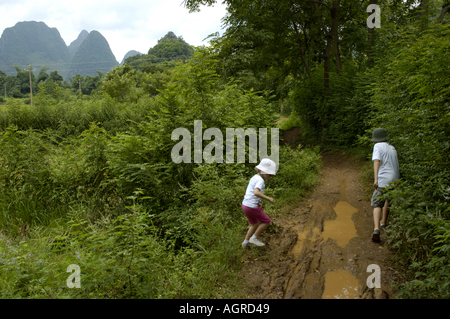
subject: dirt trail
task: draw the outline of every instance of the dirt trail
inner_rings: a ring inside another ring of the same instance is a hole
[[[262,235],[262,240],[268,244],[262,248],[254,248],[246,254],[242,261],[245,265],[243,275],[252,294],[249,298],[273,298],[277,299],[308,298],[346,298],[380,299],[393,297],[390,287],[393,276],[393,269],[386,263],[390,253],[384,246],[386,235],[382,233],[380,243],[372,243],[371,238],[373,227],[372,209],[369,201],[365,200],[359,177],[359,165],[357,161],[340,155],[323,155],[323,169],[320,183],[305,201],[287,215],[272,219],[273,223],[272,228],[277,230]],[[371,274],[367,272],[367,266],[375,264],[381,268],[381,289],[368,289],[366,281]]]

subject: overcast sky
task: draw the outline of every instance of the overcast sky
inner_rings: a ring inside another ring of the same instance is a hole
[[[136,50],[142,53],[147,53],[148,49],[154,46],[158,40],[171,31],[178,36],[182,36],[185,41],[192,45],[198,46],[203,44],[208,45],[207,41],[202,42],[210,33],[218,32],[222,35],[224,31],[221,20],[226,14],[225,6],[220,2],[213,7],[202,7],[200,12],[190,13],[182,4],[183,0],[45,0],[0,0],[0,33],[6,28],[14,26],[18,21],[40,21],[45,22],[47,26],[57,28],[67,45],[76,39],[83,29],[87,31],[97,30],[106,38],[119,64],[127,52],[131,50]]]

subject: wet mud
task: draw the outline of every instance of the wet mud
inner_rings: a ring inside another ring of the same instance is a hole
[[[391,287],[393,275],[393,270],[387,261],[392,254],[385,247],[386,234],[382,233],[380,243],[372,242],[373,221],[371,203],[366,199],[359,178],[359,162],[340,155],[323,155],[323,166],[321,180],[312,193],[293,210],[272,219],[272,231],[268,231],[260,237],[267,244],[262,248],[253,248],[245,252],[243,260],[244,265],[242,275],[249,290],[249,298],[300,299],[380,299],[393,298]],[[381,288],[368,288],[367,279],[373,272],[367,272],[367,267],[372,264],[380,266]]]

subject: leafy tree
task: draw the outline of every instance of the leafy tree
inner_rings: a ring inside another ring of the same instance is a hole
[[[63,83],[63,77],[57,72],[59,71],[53,71],[51,72],[49,77],[56,83],[58,83],[61,87]]]
[[[22,97],[22,95],[31,93],[30,92],[30,73],[28,69],[21,69],[19,66],[15,65],[14,66],[17,72],[16,77],[14,91],[13,96],[16,97]],[[33,86],[32,88],[35,93],[37,89],[37,85],[35,76],[33,72],[31,72],[31,82]],[[28,68],[32,68],[31,64]],[[17,93],[19,93],[19,96],[17,96]]]
[[[5,94],[5,89],[6,91],[6,96],[22,97],[21,96],[21,94],[19,90],[15,87],[16,81],[16,77],[12,75],[6,75],[2,78],[0,75],[0,82],[2,82],[2,86],[1,89],[2,95]]]
[[[5,95],[3,95],[6,89],[6,77],[7,79],[6,73],[1,70],[0,71],[0,96],[4,97],[3,96]]]
[[[80,74],[76,74],[73,78],[69,78],[71,82],[71,88],[79,95],[81,89],[81,94],[88,95],[92,94],[92,92],[96,90],[100,87],[101,83],[104,73],[100,71],[97,71],[97,75],[95,76],[86,75],[84,79]],[[62,83],[62,78],[59,74],[55,74],[54,75],[52,71],[53,79],[57,81]]]
[[[101,84],[101,80],[103,76],[103,72],[99,71],[97,71],[98,75],[94,76],[87,75],[84,80],[84,82],[82,86],[82,90],[83,94],[90,95],[94,91],[99,88]]]
[[[131,93],[132,89],[135,85],[135,78],[137,71],[133,69],[127,64],[123,65],[114,68],[114,69],[107,73],[102,82],[101,90],[111,97],[120,101],[123,102],[125,101],[125,97]]]
[[[296,76],[305,75],[310,76],[312,70],[323,64],[324,93],[328,93],[330,74],[333,61],[337,72],[342,70],[341,44],[345,42],[346,50],[350,41],[355,43],[355,37],[350,35],[365,29],[365,2],[359,3],[338,0],[328,1],[258,1],[230,0],[225,2],[227,6],[228,14],[223,21],[228,27],[223,37],[213,39],[225,60],[225,69],[231,76],[242,70],[251,70],[258,78],[263,71],[275,67],[278,71],[276,77],[285,78],[290,72]],[[206,1],[186,0],[185,5],[192,11],[199,10],[200,4],[212,5],[216,1]],[[345,51],[346,57],[353,57],[352,52]]]
[[[45,82],[49,76],[46,72],[50,69],[44,65],[40,70],[37,79],[37,83],[39,84],[41,82]]]

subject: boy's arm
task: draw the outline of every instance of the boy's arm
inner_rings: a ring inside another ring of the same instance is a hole
[[[265,195],[262,193],[261,192],[259,188],[255,188],[254,193],[254,195],[258,197],[259,198],[267,200],[273,204],[274,203],[274,199]]]
[[[373,186],[375,189],[378,188],[378,172],[380,165],[380,160],[376,159],[374,161],[374,182]]]

